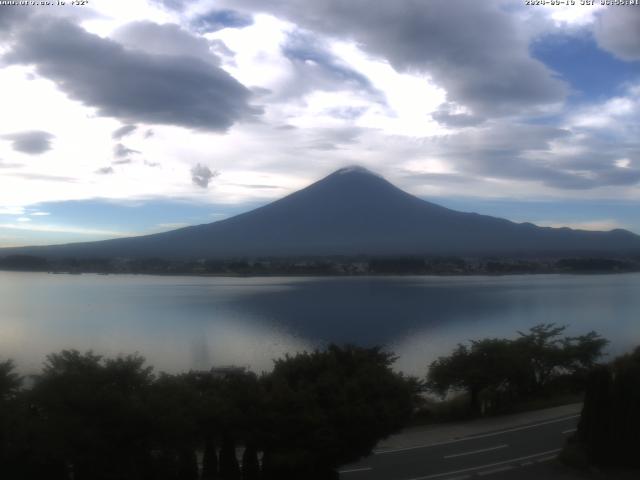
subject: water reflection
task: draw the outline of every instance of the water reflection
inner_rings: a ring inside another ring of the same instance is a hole
[[[45,354],[64,348],[90,349],[111,355],[138,351],[159,369],[174,371],[218,365],[243,365],[259,371],[271,368],[272,358],[333,342],[365,345],[384,344],[400,355],[397,367],[410,373],[423,374],[429,361],[449,351],[457,342],[489,336],[511,336],[540,322],[553,322],[570,325],[569,333],[583,333],[594,328],[613,341],[612,352],[618,353],[640,342],[639,301],[640,274],[585,276],[305,278],[223,278],[23,274],[1,272],[0,277],[0,357],[14,357],[25,371],[38,370]]]

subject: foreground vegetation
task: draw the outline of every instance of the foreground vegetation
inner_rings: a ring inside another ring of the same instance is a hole
[[[368,454],[380,439],[401,428],[408,420],[414,408],[418,385],[416,381],[393,372],[390,367],[394,358],[378,348],[369,349],[331,346],[326,351],[300,354],[276,361],[273,372],[259,376],[240,370],[194,371],[179,375],[155,374],[139,356],[108,359],[89,353],[65,351],[49,356],[41,373],[34,378],[32,387],[24,390],[11,362],[0,363],[0,478],[11,480],[106,480],[287,479],[337,479],[336,467]],[[236,447],[242,447],[241,468]]]
[[[640,346],[632,353],[619,357],[609,364],[592,369],[587,380],[587,387],[583,409],[577,432],[565,449],[563,456],[567,462],[583,466],[640,468]]]
[[[11,361],[0,362],[0,478],[11,480],[238,480],[337,479],[337,468],[369,454],[378,441],[425,414],[425,391],[447,398],[467,417],[499,413],[558,396],[581,394],[587,385],[585,405],[574,447],[596,464],[637,465],[640,424],[640,349],[607,365],[597,364],[608,341],[593,332],[573,337],[564,335],[565,327],[542,323],[512,339],[489,338],[459,345],[452,353],[431,363],[424,382],[392,371],[394,356],[377,347],[331,346],[323,351],[297,354],[275,361],[273,372],[257,375],[242,369],[226,368],[177,374],[155,373],[139,355],[106,359],[91,352],[65,351],[49,355],[40,373],[27,379],[20,377]]]
[[[608,341],[595,332],[573,337],[563,335],[567,327],[553,324],[542,324],[532,327],[527,333],[519,332],[517,339],[491,338],[471,341],[469,345],[460,344],[449,356],[442,357],[430,364],[426,386],[430,391],[443,397],[462,392],[468,400],[465,411],[469,416],[513,410],[519,404],[545,398],[583,392],[588,373],[602,356]]]

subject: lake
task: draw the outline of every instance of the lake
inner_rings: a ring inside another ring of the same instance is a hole
[[[568,325],[568,334],[582,334],[594,329],[610,340],[610,354],[618,354],[640,344],[640,273],[611,275],[544,275],[420,277],[274,277],[252,278],[209,277],[162,277],[138,275],[78,275],[0,272],[0,359],[13,358],[23,373],[38,372],[46,354],[66,348],[87,349],[106,355],[140,352],[158,369],[172,372],[216,366],[240,365],[258,371],[270,369],[274,358],[334,342],[368,346],[382,344],[398,354],[396,369],[423,376],[430,361],[450,351],[458,342],[490,336],[515,337],[517,332],[543,322]]]

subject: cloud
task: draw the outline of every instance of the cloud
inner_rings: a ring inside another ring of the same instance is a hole
[[[640,8],[637,6],[619,6],[605,9],[599,16],[595,25],[595,37],[600,47],[608,51],[620,59],[628,61],[640,61]]]
[[[22,164],[16,163],[5,162],[4,160],[0,159],[0,169],[7,168],[19,168],[23,166]]]
[[[253,24],[253,16],[230,9],[223,9],[221,10],[213,10],[203,15],[198,16],[191,21],[191,27],[199,33],[211,33],[226,28],[243,28]]]
[[[94,35],[65,20],[42,17],[21,30],[12,49],[4,58],[11,63],[33,65],[40,75],[51,80],[71,98],[96,108],[99,115],[117,118],[128,123],[167,124],[202,130],[224,132],[238,121],[252,118],[262,112],[249,104],[251,92],[223,70],[198,58],[169,55],[155,55],[135,50],[128,50],[116,42]]]
[[[356,119],[362,116],[370,108],[363,106],[342,106],[342,107],[329,108],[326,112],[328,115],[338,119],[347,120],[351,120]]]
[[[100,175],[109,175],[114,173],[114,169],[111,167],[103,167],[98,169],[94,172]]]
[[[119,158],[125,158],[129,156],[131,154],[136,154],[141,153],[137,150],[131,149],[127,147],[121,143],[119,143],[114,146],[113,152],[115,156]]]
[[[28,180],[32,180],[48,182],[78,183],[78,179],[73,177],[52,175],[47,174],[31,173],[10,173],[5,176],[11,176]]]
[[[449,100],[470,108],[475,115],[494,116],[517,114],[527,110],[539,110],[564,101],[568,88],[544,64],[530,56],[527,34],[518,29],[518,17],[503,10],[500,1],[464,2],[452,2],[448,0],[434,0],[422,2],[407,0],[383,2],[376,0],[328,0],[320,2],[309,2],[305,0],[233,0],[237,8],[244,7],[253,11],[262,11],[286,18],[307,29],[354,42],[370,54],[384,57],[398,72],[421,72],[431,75],[438,85],[446,88]]]
[[[218,39],[213,39],[209,41],[209,48],[216,56],[221,57],[228,61],[232,59],[236,55],[222,40]]]
[[[41,232],[72,233],[82,235],[88,235],[106,237],[128,237],[135,236],[136,232],[121,232],[113,231],[70,226],[23,224],[0,224],[0,228]]]
[[[184,11],[185,7],[185,0],[151,0],[152,2],[161,6],[169,10],[174,10],[180,12]]]
[[[432,113],[432,118],[439,123],[449,127],[456,127],[461,128],[473,126],[481,124],[485,119],[479,116],[463,112],[457,111],[454,105],[449,104],[445,104],[436,112]]]
[[[327,45],[317,37],[307,32],[297,31],[288,34],[286,42],[282,45],[282,53],[290,62],[294,70],[294,81],[283,89],[285,97],[299,96],[313,90],[324,90],[328,91],[349,90],[358,91],[384,104],[384,96],[380,91],[376,90],[368,78],[355,70],[335,55],[331,53]]]
[[[311,132],[312,138],[311,142],[304,147],[306,148],[320,150],[335,150],[345,145],[349,145],[357,143],[361,135],[367,130],[359,127],[341,127],[339,128],[320,128]]]
[[[25,208],[20,206],[13,206],[11,207],[0,207],[0,215],[24,215],[25,213]]]
[[[602,231],[607,231],[624,228],[625,226],[615,219],[600,219],[602,220],[580,221],[582,222],[569,221],[568,222],[543,220],[535,221],[535,224],[539,226],[543,226],[555,228],[561,228],[566,227],[577,230]]]
[[[5,33],[10,32],[15,29],[18,25],[24,21],[29,17],[31,13],[29,8],[24,8],[7,6],[2,8],[2,15],[0,15],[0,32]]]
[[[209,42],[204,37],[196,36],[183,29],[178,25],[169,23],[160,25],[149,21],[139,21],[126,24],[114,31],[110,37],[129,49],[137,50],[154,55],[165,55],[193,57],[214,65],[219,65],[219,59],[210,49]]]
[[[618,139],[583,137],[580,132],[551,126],[524,124],[498,121],[443,137],[426,140],[421,149],[430,155],[442,160],[454,170],[451,179],[460,180],[456,175],[462,175],[472,179],[476,177],[536,182],[558,189],[573,190],[591,189],[606,186],[631,186],[640,183],[640,169],[628,164],[620,167],[619,158],[636,158],[640,152],[637,145],[619,144]]]
[[[137,129],[137,125],[125,125],[115,130],[112,134],[112,138],[115,139],[120,139],[132,133]]]
[[[279,189],[283,187],[275,185],[259,184],[233,184],[234,186],[238,186],[243,188],[252,189]]]
[[[211,171],[209,167],[202,165],[199,163],[193,167],[192,167],[191,171],[192,183],[202,188],[207,188],[211,180],[220,174],[216,171]]]
[[[170,223],[160,223],[155,226],[162,228],[163,229],[176,229],[185,227],[189,226],[189,224],[184,222],[172,222]]]
[[[13,149],[20,152],[32,155],[39,155],[51,149],[51,142],[54,137],[51,133],[45,131],[36,130],[30,131],[20,132],[2,135],[0,138],[11,141]]]
[[[115,165],[121,165],[130,164],[134,161],[130,160],[132,159],[126,158],[125,159],[117,160],[112,161],[112,164]]]

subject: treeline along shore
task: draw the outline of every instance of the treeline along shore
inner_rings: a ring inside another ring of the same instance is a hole
[[[0,270],[11,271],[29,271],[59,273],[90,273],[113,274],[120,273],[174,275],[210,275],[214,276],[235,275],[262,276],[271,275],[338,275],[342,276],[357,275],[493,275],[516,274],[582,273],[616,273],[640,271],[640,256],[608,257],[592,256],[531,258],[503,257],[414,257],[410,256],[392,257],[365,257],[264,258],[250,259],[245,258],[217,259],[175,260],[156,258],[50,258],[28,255],[8,255],[0,258]]]
[[[608,364],[599,364],[607,341],[594,332],[574,337],[564,336],[565,327],[542,323],[512,339],[488,338],[459,345],[452,353],[431,363],[424,378],[407,377],[393,370],[394,355],[379,347],[368,348],[330,345],[326,349],[286,356],[274,362],[273,371],[259,375],[241,368],[217,368],[173,374],[155,372],[139,355],[106,358],[93,353],[68,350],[48,355],[41,371],[24,381],[11,360],[0,361],[0,477],[9,480],[239,480],[338,479],[337,468],[369,455],[379,441],[421,417],[435,415],[434,396],[460,399],[469,417],[504,412],[523,402],[570,392],[587,394],[579,430],[564,456],[600,465],[638,466],[638,433],[640,429],[640,348]]]

